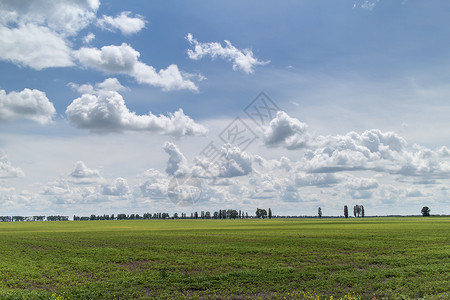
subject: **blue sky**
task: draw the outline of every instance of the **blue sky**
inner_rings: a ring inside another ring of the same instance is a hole
[[[342,1],[248,1],[244,2],[216,1],[212,4],[201,1],[134,1],[132,5],[122,1],[14,1],[0,0],[0,215],[137,213],[166,211],[170,213],[233,208],[254,213],[257,207],[271,207],[276,215],[315,215],[319,206],[325,215],[343,215],[343,205],[363,204],[368,215],[419,214],[422,206],[430,206],[432,214],[449,214],[450,137],[449,100],[450,93],[448,3],[444,1],[388,1],[384,0]],[[262,124],[256,123],[243,111],[262,91],[282,110]],[[195,178],[202,195],[188,206],[169,197],[173,178]],[[256,138],[250,145],[225,144],[221,137],[233,128],[230,123],[252,132]],[[202,150],[212,142],[224,159],[215,162],[202,155]],[[243,123],[232,123],[238,116]]]

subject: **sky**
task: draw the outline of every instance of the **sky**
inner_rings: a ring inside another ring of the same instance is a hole
[[[449,1],[386,0],[262,1],[164,1],[32,0],[0,0],[0,215],[76,215],[160,212],[181,213],[235,209],[254,215],[257,208],[271,208],[274,215],[313,216],[320,206],[324,216],[342,216],[344,206],[364,205],[366,215],[418,215],[424,205],[430,207],[432,214],[450,214],[450,67]]]

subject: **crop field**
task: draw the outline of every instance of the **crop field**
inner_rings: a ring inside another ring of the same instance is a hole
[[[357,299],[450,299],[450,217],[404,217],[397,218],[331,219],[159,220],[60,222],[30,222],[0,223],[0,299],[178,299],[328,299],[332,298]]]

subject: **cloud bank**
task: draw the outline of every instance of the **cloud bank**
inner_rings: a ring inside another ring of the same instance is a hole
[[[0,153],[0,179],[4,179],[11,178],[20,177],[24,176],[24,173],[20,168],[12,166],[10,162],[7,158],[7,156]]]

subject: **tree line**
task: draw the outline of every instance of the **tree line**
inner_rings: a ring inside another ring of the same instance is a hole
[[[231,219],[266,218],[271,219],[273,216],[271,208],[267,209],[257,208],[254,216],[249,216],[248,212],[245,212],[241,210],[227,209],[219,210],[211,213],[210,211],[192,212],[189,216],[185,213],[174,213],[171,217],[169,213],[145,213],[141,215],[137,214],[110,214],[98,215],[92,214],[89,216],[80,216],[74,215],[72,220],[77,221],[108,220],[138,220],[161,219]],[[69,221],[69,216],[54,215],[52,216],[0,216],[0,222],[17,222],[40,221]],[[353,208],[353,214],[355,218],[365,217],[364,205],[355,205]],[[426,206],[421,209],[422,216],[430,216],[430,208]],[[348,206],[344,205],[344,217],[348,219],[349,215]],[[322,218],[322,210],[319,206],[318,211],[318,217]],[[280,218],[280,216],[275,217]]]
[[[186,213],[174,213],[171,217],[169,213],[164,212],[154,213],[153,214],[148,212],[141,215],[139,214],[126,214],[122,213],[118,214],[108,214],[98,215],[92,214],[88,216],[82,216],[74,215],[72,220],[76,221],[111,220],[138,220],[161,219],[244,219],[253,218],[253,216],[249,216],[248,212],[245,212],[241,210],[231,209],[222,209],[211,213],[210,211],[193,212],[189,215]],[[57,216],[0,216],[0,222],[16,222],[39,221],[69,221],[69,216]],[[256,218],[272,218],[272,212],[269,207],[269,213],[264,209],[258,208],[256,212]]]
[[[18,222],[37,221],[67,221],[69,220],[69,216],[64,216],[56,215],[54,216],[0,216],[0,222]]]

